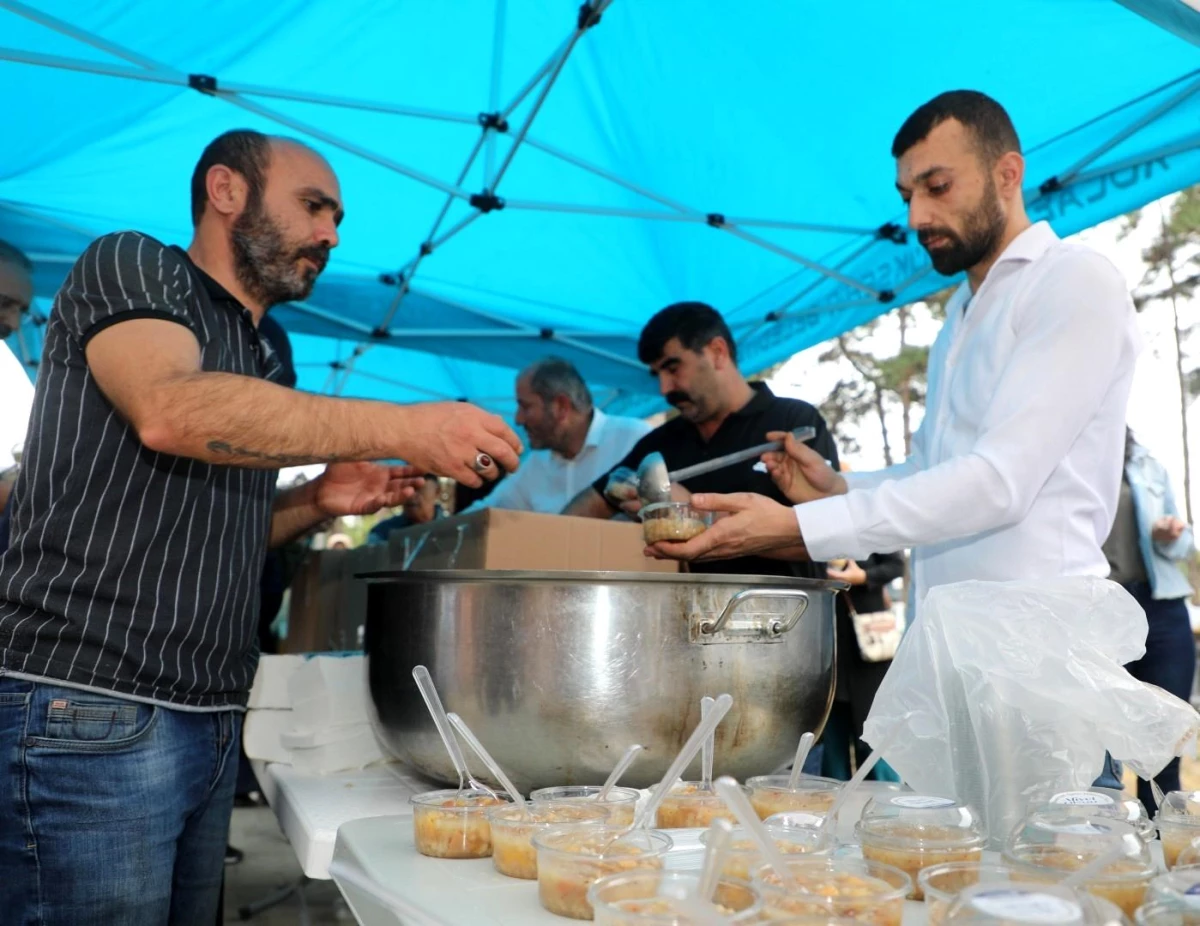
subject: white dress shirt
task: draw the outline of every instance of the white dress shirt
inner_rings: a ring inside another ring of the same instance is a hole
[[[1020,234],[1001,255],[974,296],[965,282],[947,305],[947,320],[930,352],[926,414],[906,463],[873,473],[847,475],[849,493],[795,507],[801,532],[813,560],[864,559],[871,553],[913,548],[913,600],[919,603],[933,586],[973,579],[995,581],[1079,575],[1107,576],[1109,568],[1101,548],[1115,517],[1124,452],[1126,409],[1140,339],[1124,278],[1106,258],[1079,243],[1061,241],[1046,222],[1039,222]]]
[[[489,507],[514,510],[559,514],[575,496],[617,465],[640,439],[652,429],[644,420],[607,415],[595,408],[593,419],[580,452],[571,461],[554,451],[542,450],[532,451],[522,462],[517,471],[503,480],[491,494],[467,508],[464,513]]]

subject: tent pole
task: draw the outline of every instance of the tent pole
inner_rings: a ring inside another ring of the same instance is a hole
[[[146,69],[159,72],[171,70],[156,62],[124,47],[108,41],[95,34],[15,0],[0,0],[0,9],[6,9],[13,13],[38,24]]]
[[[493,193],[506,172],[550,92],[561,73],[572,51],[579,40],[611,4],[613,0],[594,0],[592,12],[586,18],[581,14],[574,33],[570,36],[562,53],[552,65],[533,105],[512,143],[488,189]]]
[[[599,357],[607,359],[616,363],[642,371],[646,370],[645,366],[638,361],[622,355],[591,345],[568,336],[555,333],[551,336],[550,340]]]
[[[711,224],[707,215],[691,211],[678,213],[650,210],[643,210],[541,201],[517,200],[508,199],[504,201],[509,208],[532,211],[554,212],[659,221],[686,222],[701,224]],[[860,236],[876,237],[878,229],[813,224],[771,219],[725,218],[727,225],[773,228],[777,229]]]
[[[489,88],[489,112],[496,113],[499,107],[500,87],[502,71],[507,0],[495,0],[495,20],[493,32],[492,67]],[[484,170],[484,187],[492,188],[495,167],[496,137],[494,132],[484,132],[487,139]]]
[[[879,296],[880,292],[831,268],[826,267],[818,263],[777,245],[737,228],[724,227],[724,230],[736,237],[763,248],[784,258],[790,260],[840,282],[873,296]]]
[[[567,37],[558,47],[547,60],[535,73],[514,98],[500,113],[503,118],[507,119],[520,105],[529,94],[533,91],[563,54],[571,41],[571,37]]]
[[[225,96],[219,92],[215,95],[233,105],[317,139],[342,150],[460,199],[469,200],[470,196],[465,190],[383,156],[310,125],[245,99],[232,95]]]
[[[1144,128],[1179,106],[1200,90],[1200,77],[1189,83],[1181,90],[1127,126],[1107,142],[1101,145],[1086,155],[1065,171],[1058,174],[1053,178],[1058,188],[1071,183],[1084,168]]]

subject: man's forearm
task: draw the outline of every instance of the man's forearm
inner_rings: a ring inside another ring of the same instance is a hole
[[[273,504],[268,547],[272,549],[282,546],[305,535],[329,517],[315,504],[315,490],[316,482],[309,482],[278,494]]]
[[[141,439],[154,450],[211,463],[260,468],[273,468],[340,461],[374,460],[400,456],[405,408],[386,403],[332,398],[300,392],[257,379],[233,374],[203,372],[179,377],[164,385],[156,405],[160,410],[156,418],[138,428]]]
[[[573,499],[562,511],[562,515],[600,519],[612,519],[616,513],[601,494],[596,491],[593,487],[589,486]]]

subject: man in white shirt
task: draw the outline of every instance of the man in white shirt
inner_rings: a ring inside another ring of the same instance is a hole
[[[505,478],[490,495],[464,510],[475,511],[486,507],[557,514],[581,491],[616,465],[651,427],[640,419],[607,415],[595,407],[590,391],[573,364],[556,357],[546,357],[523,371],[516,381],[518,411],[515,422],[526,430],[532,452],[518,472]]]
[[[1024,163],[1013,125],[1000,104],[975,91],[953,91],[922,105],[905,123],[893,143],[898,189],[909,208],[909,222],[940,274],[968,274],[947,306],[947,320],[931,352],[925,417],[907,462],[879,472],[839,475],[808,447],[794,442],[765,461],[794,510],[760,496],[693,497],[697,507],[733,513],[688,544],[656,547],[652,554],[684,559],[737,556],[767,551],[783,558],[863,559],[871,553],[913,548],[914,601],[935,585],[974,579],[995,581],[1109,573],[1101,546],[1113,522],[1119,491],[1127,401],[1140,341],[1124,279],[1109,261],[1084,245],[1060,240],[1046,223],[1030,224],[1023,202]]]

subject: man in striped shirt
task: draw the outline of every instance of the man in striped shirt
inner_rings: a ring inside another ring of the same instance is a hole
[[[520,442],[502,420],[463,403],[402,406],[315,396],[276,384],[280,363],[256,326],[271,305],[306,297],[337,241],[342,208],[337,180],[325,159],[299,143],[240,130],[219,137],[204,151],[192,179],[193,242],[185,252],[133,231],[105,236],[86,249],[57,295],[46,333],[23,467],[14,494],[12,546],[0,559],[0,909],[7,924],[203,924],[214,922],[235,779],[240,719],[255,668],[259,581],[265,552],[331,516],[372,512],[408,497],[420,472],[435,472],[475,486],[496,473],[481,454],[509,469],[517,466]],[[323,477],[289,493],[274,494],[279,466],[329,462]],[[420,469],[381,466],[368,461],[399,458]]]

